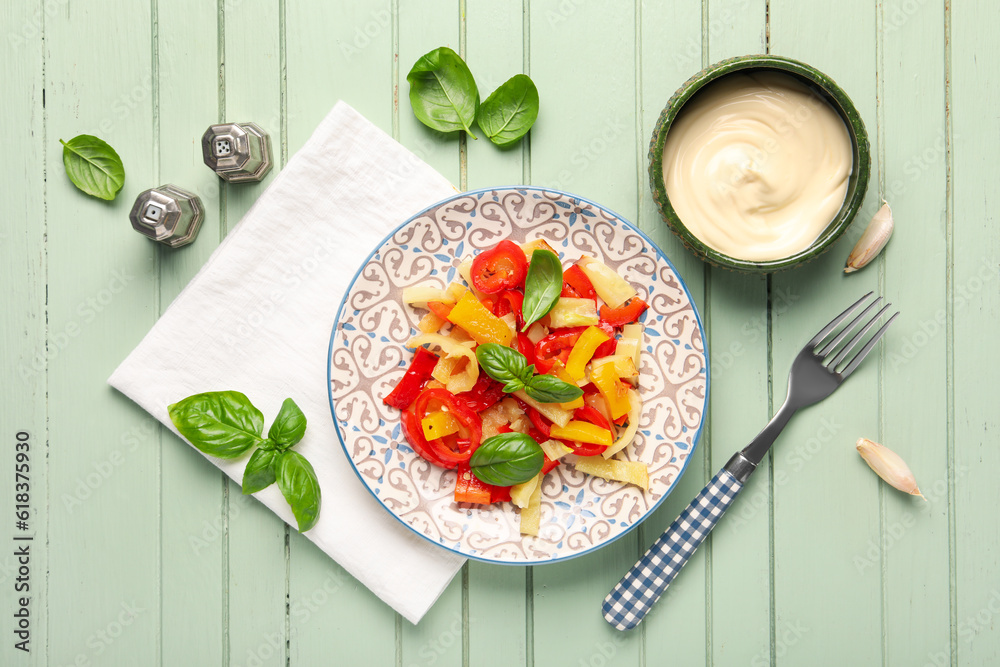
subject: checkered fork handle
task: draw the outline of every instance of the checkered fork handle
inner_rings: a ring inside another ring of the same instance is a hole
[[[697,496],[606,597],[602,608],[605,619],[618,630],[632,629],[639,624],[736,498],[744,486],[724,467]]]

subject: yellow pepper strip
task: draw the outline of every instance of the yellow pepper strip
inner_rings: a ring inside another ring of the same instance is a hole
[[[577,384],[575,379],[570,376],[560,362],[556,362],[554,365],[554,375],[565,382],[573,385]],[[569,402],[563,403],[558,403],[559,407],[565,410],[574,410],[578,408],[584,407],[583,395]]]
[[[612,419],[616,420],[629,412],[630,404],[627,393],[629,388],[619,380],[614,364],[607,363],[591,369],[591,380],[605,400],[611,413]]]
[[[470,292],[466,292],[459,300],[448,316],[449,321],[465,330],[478,344],[493,343],[508,346],[512,339],[511,329],[504,320],[494,315]]]
[[[458,432],[459,428],[459,424],[456,418],[450,413],[441,411],[437,411],[429,414],[421,420],[421,424],[424,436],[427,440],[431,440],[443,437]]]
[[[538,474],[538,482],[534,487],[529,499],[528,505],[521,512],[520,533],[523,535],[532,535],[537,536],[539,531],[541,511],[541,502],[540,502],[542,486],[540,482],[541,477],[541,473]]]
[[[581,335],[573,347],[568,358],[566,366],[566,372],[572,379],[573,383],[584,378],[586,365],[592,358],[598,347],[603,343],[608,341],[609,337],[600,329],[595,326],[589,326]]]
[[[628,395],[630,402],[630,409],[626,428],[620,432],[613,445],[603,452],[602,456],[607,459],[622,450],[630,444],[637,433],[639,424],[640,413],[642,405],[642,400],[639,394],[633,389],[628,389]]]
[[[454,389],[453,393],[469,390],[475,385],[479,375],[479,365],[474,352],[471,348],[472,343],[464,344],[439,333],[425,333],[412,337],[406,344],[406,348],[413,349],[422,345],[430,345],[440,348],[445,355],[456,357],[465,357],[468,361],[463,369],[465,376],[464,389]]]
[[[550,433],[551,437],[561,440],[569,440],[606,446],[610,447],[613,443],[612,432],[588,422],[573,420],[564,427],[553,424]]]
[[[587,474],[598,476],[611,481],[619,481],[633,484],[648,491],[649,478],[647,465],[641,462],[614,460],[606,460],[599,456],[593,457],[581,457],[575,463],[576,470]]]
[[[639,376],[631,355],[623,355],[616,354],[592,360],[592,368],[605,364],[613,365],[615,369],[615,374],[622,379],[630,379]]]

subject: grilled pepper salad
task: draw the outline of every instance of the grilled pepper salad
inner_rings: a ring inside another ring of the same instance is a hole
[[[467,285],[454,282],[443,289],[435,286],[414,286],[403,289],[403,302],[429,311],[418,324],[420,332],[406,344],[417,351],[406,373],[382,402],[401,411],[402,431],[416,453],[429,462],[446,469],[457,469],[455,502],[485,505],[509,501],[521,508],[521,534],[538,535],[543,476],[567,460],[579,471],[648,488],[646,464],[611,458],[629,446],[637,431],[641,404],[637,386],[643,326],[638,320],[648,306],[629,283],[602,262],[588,256],[564,270],[556,253],[541,239],[520,246],[507,239],[462,263],[457,269]]]

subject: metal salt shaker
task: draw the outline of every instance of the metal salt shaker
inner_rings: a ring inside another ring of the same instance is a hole
[[[194,241],[204,217],[204,209],[199,197],[168,183],[141,193],[137,198],[130,213],[130,220],[135,230],[151,239],[174,248],[188,244]]]
[[[202,138],[203,157],[206,165],[213,169],[220,177],[230,182],[261,181],[270,170],[272,165],[270,136],[254,122],[218,124],[210,126]]]

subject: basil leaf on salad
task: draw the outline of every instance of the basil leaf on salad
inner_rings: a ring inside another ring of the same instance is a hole
[[[551,375],[536,375],[525,384],[524,391],[531,398],[541,403],[565,403],[575,400],[583,395],[583,391],[579,386],[571,384]]]
[[[60,139],[63,149],[63,160],[66,173],[73,184],[84,193],[108,201],[114,200],[124,183],[125,173],[121,158],[111,146],[99,138],[91,135],[81,134],[66,142]]]
[[[250,459],[245,469],[242,484],[242,494],[247,495],[257,492],[266,488],[276,481],[276,476],[274,465],[276,458],[282,454],[276,450],[256,449]]]
[[[517,74],[499,87],[482,102],[476,115],[479,126],[490,140],[499,147],[507,147],[513,145],[527,133],[537,118],[539,109],[539,96],[536,86],[529,77],[523,74]]]
[[[285,449],[299,442],[304,435],[307,425],[307,419],[295,402],[290,398],[286,398],[268,432],[268,438],[276,443],[279,449]]]
[[[449,47],[440,47],[420,57],[406,77],[410,85],[409,97],[415,116],[424,124],[433,129],[443,132],[464,130],[475,139],[470,127],[476,117],[480,101],[478,89],[473,76],[463,59]]]
[[[524,294],[522,309],[524,321],[523,331],[527,331],[529,326],[549,312],[558,300],[562,291],[563,281],[562,268],[559,258],[554,252],[544,249],[536,249],[531,256],[527,275],[525,279]]]
[[[544,453],[536,441],[524,433],[510,432],[494,436],[483,441],[469,461],[471,471],[480,480],[488,484],[499,486],[509,486],[526,482],[538,474],[544,462]]]
[[[521,388],[531,377],[534,371],[534,366],[528,366],[526,357],[517,350],[507,346],[494,343],[485,343],[478,346],[475,353],[479,364],[488,375],[495,380],[516,387],[507,391],[515,391]]]
[[[277,483],[284,497],[289,504],[297,521],[299,533],[306,532],[314,526],[319,517],[321,496],[318,480],[311,464],[301,455],[292,451],[285,451],[279,455],[276,472]]]
[[[169,406],[168,411],[172,421],[180,433],[202,452],[221,458],[236,458],[252,447],[261,445],[265,440],[261,437],[264,422],[262,414],[243,393],[233,391],[203,393],[191,396]]]

